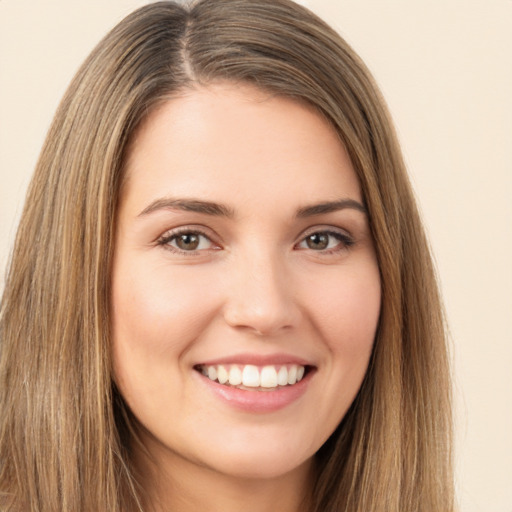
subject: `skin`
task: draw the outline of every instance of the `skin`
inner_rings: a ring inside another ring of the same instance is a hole
[[[358,392],[369,362],[379,316],[381,295],[379,271],[358,181],[348,155],[332,127],[310,107],[288,99],[270,96],[252,87],[223,83],[189,90],[160,107],[147,118],[134,137],[127,158],[117,226],[112,288],[114,373],[116,384],[138,421],[139,436],[146,450],[134,450],[149,504],[156,510],[263,511],[297,512],[308,493],[314,472],[314,454],[338,425]],[[271,357],[279,352],[306,360],[313,368],[301,397],[275,412],[240,411],[214,394],[194,366],[206,361],[246,354]],[[202,233],[195,251],[178,244],[175,230]],[[223,205],[216,209],[183,210],[181,206],[190,199]],[[346,202],[323,212],[309,206],[342,201]]]

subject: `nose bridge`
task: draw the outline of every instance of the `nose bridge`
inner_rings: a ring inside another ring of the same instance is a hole
[[[231,273],[227,300],[225,306],[225,321],[233,327],[245,328],[259,334],[268,335],[293,326],[297,320],[298,311],[291,290],[290,276],[285,258],[277,249],[272,247],[264,249],[260,246],[257,250],[249,251],[238,255]]]

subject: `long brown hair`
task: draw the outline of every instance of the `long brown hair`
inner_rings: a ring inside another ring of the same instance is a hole
[[[126,18],[103,39],[81,67],[61,103],[47,137],[27,197],[2,298],[0,322],[0,509],[51,512],[58,510],[124,512],[141,509],[130,460],[130,417],[111,382],[109,319],[109,291],[114,229],[124,155],[134,129],[153,109],[185,88],[220,81],[251,83],[270,92],[310,103],[333,124],[347,149],[360,181],[376,246],[382,284],[382,311],[371,363],[359,394],[339,427],[318,453],[312,512],[445,512],[453,510],[449,365],[442,312],[431,257],[390,118],[370,72],[343,39],[312,13],[288,0],[200,0],[186,7],[167,1],[144,6]]]

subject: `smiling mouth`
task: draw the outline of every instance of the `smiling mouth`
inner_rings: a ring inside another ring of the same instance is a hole
[[[308,366],[304,366],[295,364],[285,365],[267,365],[263,366],[249,365],[239,365],[235,364],[225,365],[219,364],[217,365],[198,365],[193,368],[199,372],[210,380],[226,386],[229,386],[252,391],[272,391],[286,387],[292,386],[301,381],[311,368]]]

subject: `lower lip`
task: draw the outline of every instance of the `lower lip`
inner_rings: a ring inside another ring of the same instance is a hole
[[[195,372],[208,389],[224,402],[233,407],[240,410],[253,413],[268,413],[277,411],[283,409],[299,399],[305,393],[314,372],[311,369],[302,380],[296,384],[278,388],[273,391],[251,391],[224,385],[209,379],[198,372]]]

